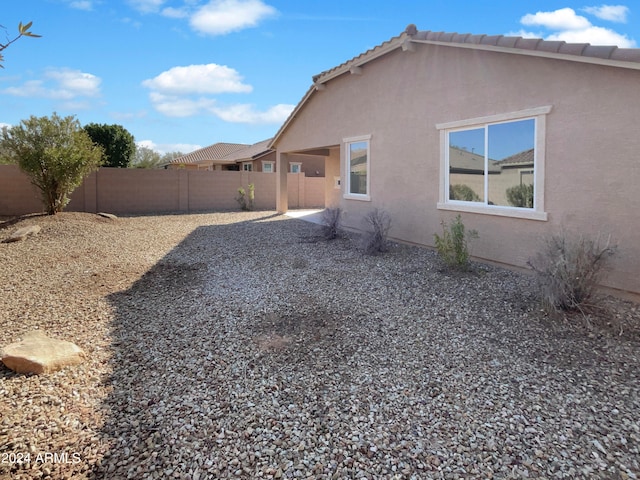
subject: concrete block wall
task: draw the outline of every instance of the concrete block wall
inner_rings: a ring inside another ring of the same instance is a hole
[[[257,172],[167,170],[101,168],[87,177],[81,186],[73,192],[67,211],[106,212],[117,214],[142,214],[228,210],[238,209],[237,197],[239,186],[247,190],[250,183],[255,185],[255,208],[261,210],[274,210],[276,205],[276,174]],[[0,165],[0,215],[18,215],[43,212],[43,208],[38,190],[30,184],[29,178],[14,165]],[[324,178],[310,178],[302,174],[290,174],[295,180],[290,187],[295,190],[296,208],[324,207]]]

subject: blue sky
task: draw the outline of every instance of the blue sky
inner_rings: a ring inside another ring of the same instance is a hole
[[[186,152],[218,142],[254,143],[273,136],[310,86],[312,76],[335,66],[401,33],[412,22],[421,30],[452,31],[463,33],[510,34],[635,48],[640,46],[640,1],[606,4],[589,2],[532,0],[499,0],[472,2],[465,0],[418,0],[393,2],[381,0],[2,0],[0,44],[16,36],[18,23],[33,21],[32,32],[42,35],[40,39],[22,38],[4,50],[4,69],[0,69],[0,125],[14,125],[32,115],[75,115],[83,125],[91,122],[122,125],[133,134],[139,144],[164,152],[177,150]]]

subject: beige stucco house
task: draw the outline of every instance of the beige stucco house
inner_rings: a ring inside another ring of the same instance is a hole
[[[313,77],[313,84],[269,145],[275,150],[278,187],[277,210],[287,211],[287,165],[294,156],[309,154],[324,157],[326,205],[342,207],[346,226],[361,229],[363,216],[375,207],[387,210],[392,218],[393,238],[430,247],[443,222],[461,214],[464,224],[480,232],[471,252],[480,259],[521,267],[539,250],[545,237],[563,230],[591,236],[608,235],[619,247],[604,285],[624,291],[640,294],[640,177],[638,113],[640,109],[640,50],[528,38],[419,31],[411,24],[402,34],[334,68]]]

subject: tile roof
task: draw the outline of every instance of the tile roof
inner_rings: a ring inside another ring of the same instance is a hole
[[[534,165],[534,148],[528,150],[522,151],[505,158],[496,162],[498,164],[503,167],[521,165]]]
[[[562,41],[549,41],[538,38],[526,38],[518,36],[493,35],[479,34],[462,34],[453,32],[420,31],[412,24],[407,27],[403,33],[335,67],[312,77],[315,84],[326,82],[336,76],[349,71],[352,67],[362,65],[397,48],[410,49],[412,43],[426,43],[506,52],[508,53],[541,56],[593,63],[607,64],[636,69],[640,69],[640,48],[620,48],[616,46],[591,45],[587,43],[569,43]]]
[[[612,66],[640,70],[640,49],[622,48],[615,46],[598,46],[585,43],[569,43],[562,41],[550,41],[537,38],[526,38],[518,36],[492,35],[481,34],[477,35],[449,32],[419,31],[415,25],[410,23],[402,33],[365,52],[337,66],[313,76],[313,84],[278,131],[269,146],[273,147],[304,105],[315,92],[324,88],[324,83],[343,74],[360,71],[358,67],[399,48],[411,51],[415,48],[414,44],[430,44],[542,57]]]
[[[204,161],[216,161],[221,160],[226,156],[232,153],[250,146],[247,144],[241,144],[220,142],[207,147],[205,147],[175,159],[170,162],[172,164],[189,164],[198,163]]]
[[[258,142],[252,145],[245,146],[245,148],[239,149],[235,151],[230,153],[222,158],[222,160],[227,161],[233,161],[235,162],[245,160],[245,161],[254,159],[268,153],[272,151],[268,146],[272,139],[271,138]]]

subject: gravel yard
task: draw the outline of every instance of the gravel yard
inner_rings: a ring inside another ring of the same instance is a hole
[[[100,479],[337,478],[594,478],[635,479],[640,477],[640,305],[608,298],[605,320],[550,321],[537,307],[531,276],[482,264],[467,274],[442,272],[434,251],[395,244],[387,254],[371,258],[358,252],[353,238],[345,237],[330,242],[319,240],[320,226],[267,211],[110,218],[81,213],[29,217],[14,225],[0,224],[0,241],[19,225],[41,224],[41,234],[18,243],[0,244],[0,347],[18,340],[27,330],[42,329],[53,337],[74,342],[89,354],[86,363],[48,375],[17,375],[0,364],[0,479]]]

